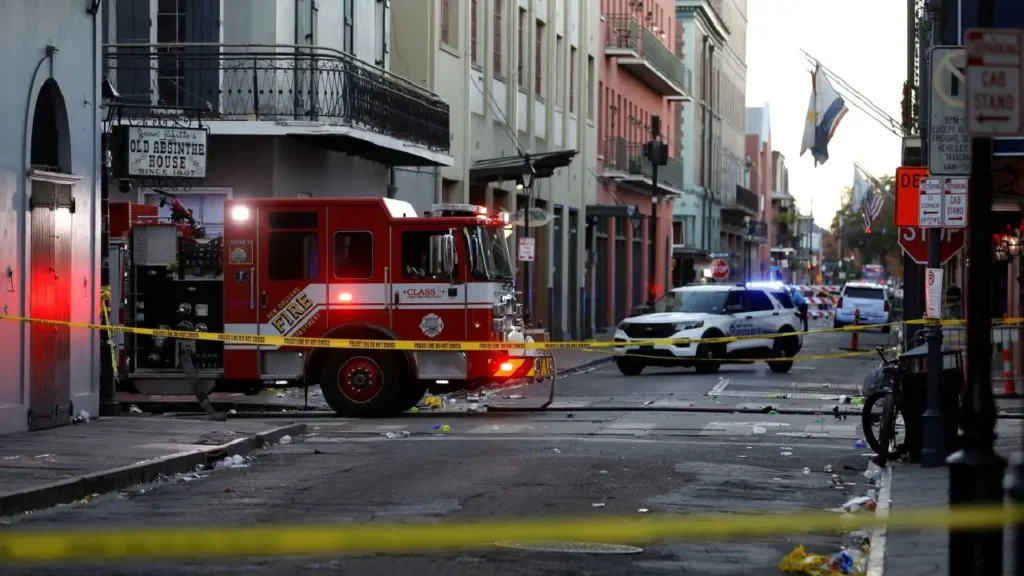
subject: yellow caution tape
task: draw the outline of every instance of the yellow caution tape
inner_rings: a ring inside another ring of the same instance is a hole
[[[112,293],[110,285],[101,287],[101,295],[100,299],[101,305],[101,319],[103,326],[108,327],[112,324],[110,317],[110,306],[112,299]],[[118,378],[118,365],[114,342],[111,339],[109,346],[111,353],[112,373],[115,380]],[[110,336],[110,332],[107,328],[103,328],[108,331],[108,339]]]
[[[315,338],[169,330],[41,319],[0,314],[0,320],[23,322],[87,329],[94,329],[156,337],[208,341],[217,341],[232,344],[239,344],[312,348],[359,349],[427,351],[481,351],[583,349],[670,345],[713,343],[726,343],[752,339],[772,339],[803,336],[833,332],[859,332],[888,326],[926,324],[930,321],[924,319],[877,324],[848,326],[811,331],[686,339],[661,338],[657,339],[631,340],[627,343],[610,341],[517,342],[475,341],[436,341]],[[1024,319],[993,319],[993,323],[1005,324],[1024,323]],[[941,321],[942,325],[964,324],[963,320]]]
[[[884,521],[873,514],[848,515],[828,512],[786,514],[772,513],[743,515],[709,514],[642,517],[513,519],[477,522],[453,521],[424,524],[380,523],[208,528],[200,527],[97,529],[42,532],[0,532],[0,563],[117,561],[146,561],[176,559],[297,556],[304,555],[425,553],[487,548],[501,542],[531,543],[580,542],[640,545],[671,540],[705,540],[848,531],[886,525],[890,530],[913,529],[958,530],[996,528],[1024,520],[1024,507],[992,505],[892,511]]]

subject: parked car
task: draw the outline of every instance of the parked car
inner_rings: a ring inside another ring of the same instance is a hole
[[[792,367],[792,358],[802,349],[801,323],[798,314],[783,285],[754,285],[704,284],[675,288],[667,293],[651,307],[638,307],[632,316],[619,323],[614,337],[617,367],[623,375],[637,375],[647,366],[671,367],[676,366],[695,367],[698,373],[707,374],[717,372],[722,364],[770,358],[767,363],[773,372],[787,373]],[[732,342],[691,344],[686,342],[652,345],[631,345],[630,341],[660,339],[693,339],[718,338],[738,335],[744,338]],[[760,338],[756,336],[792,332],[792,337]]]
[[[892,309],[889,291],[886,286],[875,283],[857,282],[847,284],[843,287],[841,295],[837,305],[834,321],[834,328],[841,328],[846,325],[857,324],[887,324],[891,322]],[[882,331],[886,333],[890,332],[891,326],[883,326]]]

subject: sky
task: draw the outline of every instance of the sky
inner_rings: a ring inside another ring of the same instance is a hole
[[[801,141],[811,90],[811,66],[800,51],[806,51],[890,116],[899,120],[903,84],[906,78],[906,3],[894,0],[748,0],[746,106],[759,108],[767,102],[770,108],[773,149],[784,154],[789,172],[790,193],[796,198],[801,214],[813,213],[816,223],[827,228],[839,206],[842,188],[853,184],[854,160],[875,176],[893,174],[901,161],[901,139],[866,114],[848,103],[850,110],[838,127],[828,148],[830,159],[824,164],[816,167],[809,151],[800,158]],[[844,96],[842,88],[833,82],[834,88]]]

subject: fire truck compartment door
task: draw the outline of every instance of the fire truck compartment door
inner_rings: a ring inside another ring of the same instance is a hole
[[[431,240],[433,236],[444,236],[448,231],[435,228],[419,229],[413,227],[395,226],[396,245],[393,254],[393,261],[398,262],[393,276],[392,299],[396,332],[403,338],[411,339],[449,341],[463,341],[467,335],[467,323],[469,318],[467,304],[465,253],[460,244],[456,241],[456,259],[452,282],[435,261],[438,255],[432,253],[430,247],[437,244]]]
[[[326,210],[322,207],[282,204],[261,205],[258,211],[259,231],[257,303],[259,329],[260,335],[283,336],[320,336],[327,325],[327,257]]]

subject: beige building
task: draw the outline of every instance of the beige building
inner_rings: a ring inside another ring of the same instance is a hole
[[[589,264],[586,260],[586,207],[596,203],[597,138],[595,120],[600,27],[599,3],[588,0],[411,0],[391,3],[390,70],[436,93],[450,105],[452,167],[440,167],[436,198],[443,201],[475,203],[510,212],[518,223],[513,236],[523,236],[527,196],[516,189],[516,176],[522,171],[522,153],[530,154],[538,174],[532,189],[533,206],[529,232],[536,240],[536,258],[531,267],[532,290],[523,290],[533,321],[550,328],[553,338],[579,337],[592,322],[584,310]],[[434,187],[434,170],[402,169],[397,178],[399,189],[429,189]],[[524,286],[524,262],[520,262],[517,286]]]

